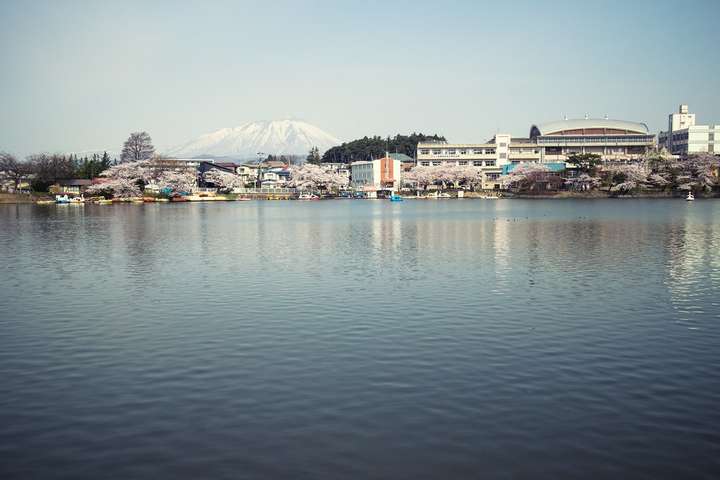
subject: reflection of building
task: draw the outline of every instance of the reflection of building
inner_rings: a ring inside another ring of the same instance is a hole
[[[401,160],[395,160],[388,156],[383,158],[367,161],[360,161],[351,163],[351,185],[355,190],[365,192],[372,197],[376,196],[378,192],[385,191],[392,191],[400,189],[401,167]]]
[[[665,147],[671,153],[677,155],[685,155],[695,153],[709,153],[720,154],[720,125],[696,125],[696,121],[695,114],[689,113],[688,105],[680,105],[678,112],[670,114],[668,120],[668,131],[659,133],[658,144]]]

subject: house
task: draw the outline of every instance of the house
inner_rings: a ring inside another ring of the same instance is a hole
[[[236,168],[234,164],[227,165],[213,162],[209,161],[201,161],[198,166],[197,169],[199,181],[199,187],[207,187],[208,185],[203,181],[204,174],[211,170],[217,170],[228,173],[236,174]]]
[[[350,165],[345,163],[339,163],[327,162],[325,163],[321,163],[318,165],[327,172],[331,172],[346,177],[349,182],[350,176]]]
[[[49,187],[49,193],[56,194],[80,195],[84,193],[87,188],[91,186],[93,182],[89,179],[66,179],[64,180],[59,180],[54,184]]]

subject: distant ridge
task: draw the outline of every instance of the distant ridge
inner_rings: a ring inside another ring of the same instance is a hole
[[[261,152],[266,155],[306,155],[312,147],[317,147],[321,154],[328,149],[341,143],[338,139],[316,126],[303,121],[295,120],[277,120],[252,122],[232,128],[225,128],[201,136],[184,144],[169,149],[164,153],[169,156],[188,158],[202,157],[209,158],[223,158],[244,160],[257,158],[257,153]]]

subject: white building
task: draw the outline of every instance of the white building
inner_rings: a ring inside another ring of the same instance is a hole
[[[321,163],[318,165],[327,172],[335,173],[344,177],[349,180],[351,175],[349,165],[344,163],[336,163],[328,162],[326,163]]]
[[[696,121],[695,114],[689,113],[688,105],[682,104],[679,108],[678,112],[670,114],[668,120],[668,131],[664,132],[660,132],[658,142],[660,146],[664,146],[669,152],[675,155],[686,155],[694,153],[707,153],[720,154],[720,125],[696,125]]]
[[[421,166],[436,166],[444,164],[468,165],[481,168],[483,176],[483,188],[488,189],[500,188],[497,179],[514,164],[533,162],[540,162],[548,164],[563,164],[574,154],[597,154],[605,161],[620,161],[625,162],[639,159],[655,146],[655,136],[649,133],[647,126],[643,123],[608,119],[586,119],[568,119],[531,126],[529,137],[513,137],[508,134],[498,134],[487,143],[467,144],[432,143],[419,143],[417,147],[417,164]]]
[[[368,161],[360,161],[351,163],[351,186],[355,191],[364,192],[371,198],[375,198],[379,192],[385,191],[387,192],[400,190],[401,184],[401,161],[386,156],[385,158]]]
[[[417,144],[417,165],[424,166],[456,165],[477,167],[481,169],[483,178],[482,183],[484,188],[488,189],[501,188],[497,180],[501,176],[504,165],[510,164],[513,160],[517,162],[539,161],[540,156],[536,148],[531,145],[517,141],[523,139],[514,139],[508,134],[498,134],[487,143],[469,144],[457,144],[430,142]]]

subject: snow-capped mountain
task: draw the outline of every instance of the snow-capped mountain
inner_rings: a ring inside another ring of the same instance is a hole
[[[317,147],[321,154],[330,147],[340,144],[339,140],[321,129],[306,122],[295,120],[277,120],[271,121],[250,122],[234,128],[226,128],[203,135],[196,139],[179,146],[170,149],[165,153],[170,156],[186,158],[201,157],[224,157],[238,159],[257,158],[257,153],[278,155],[282,154],[291,155],[306,155],[312,147]]]

